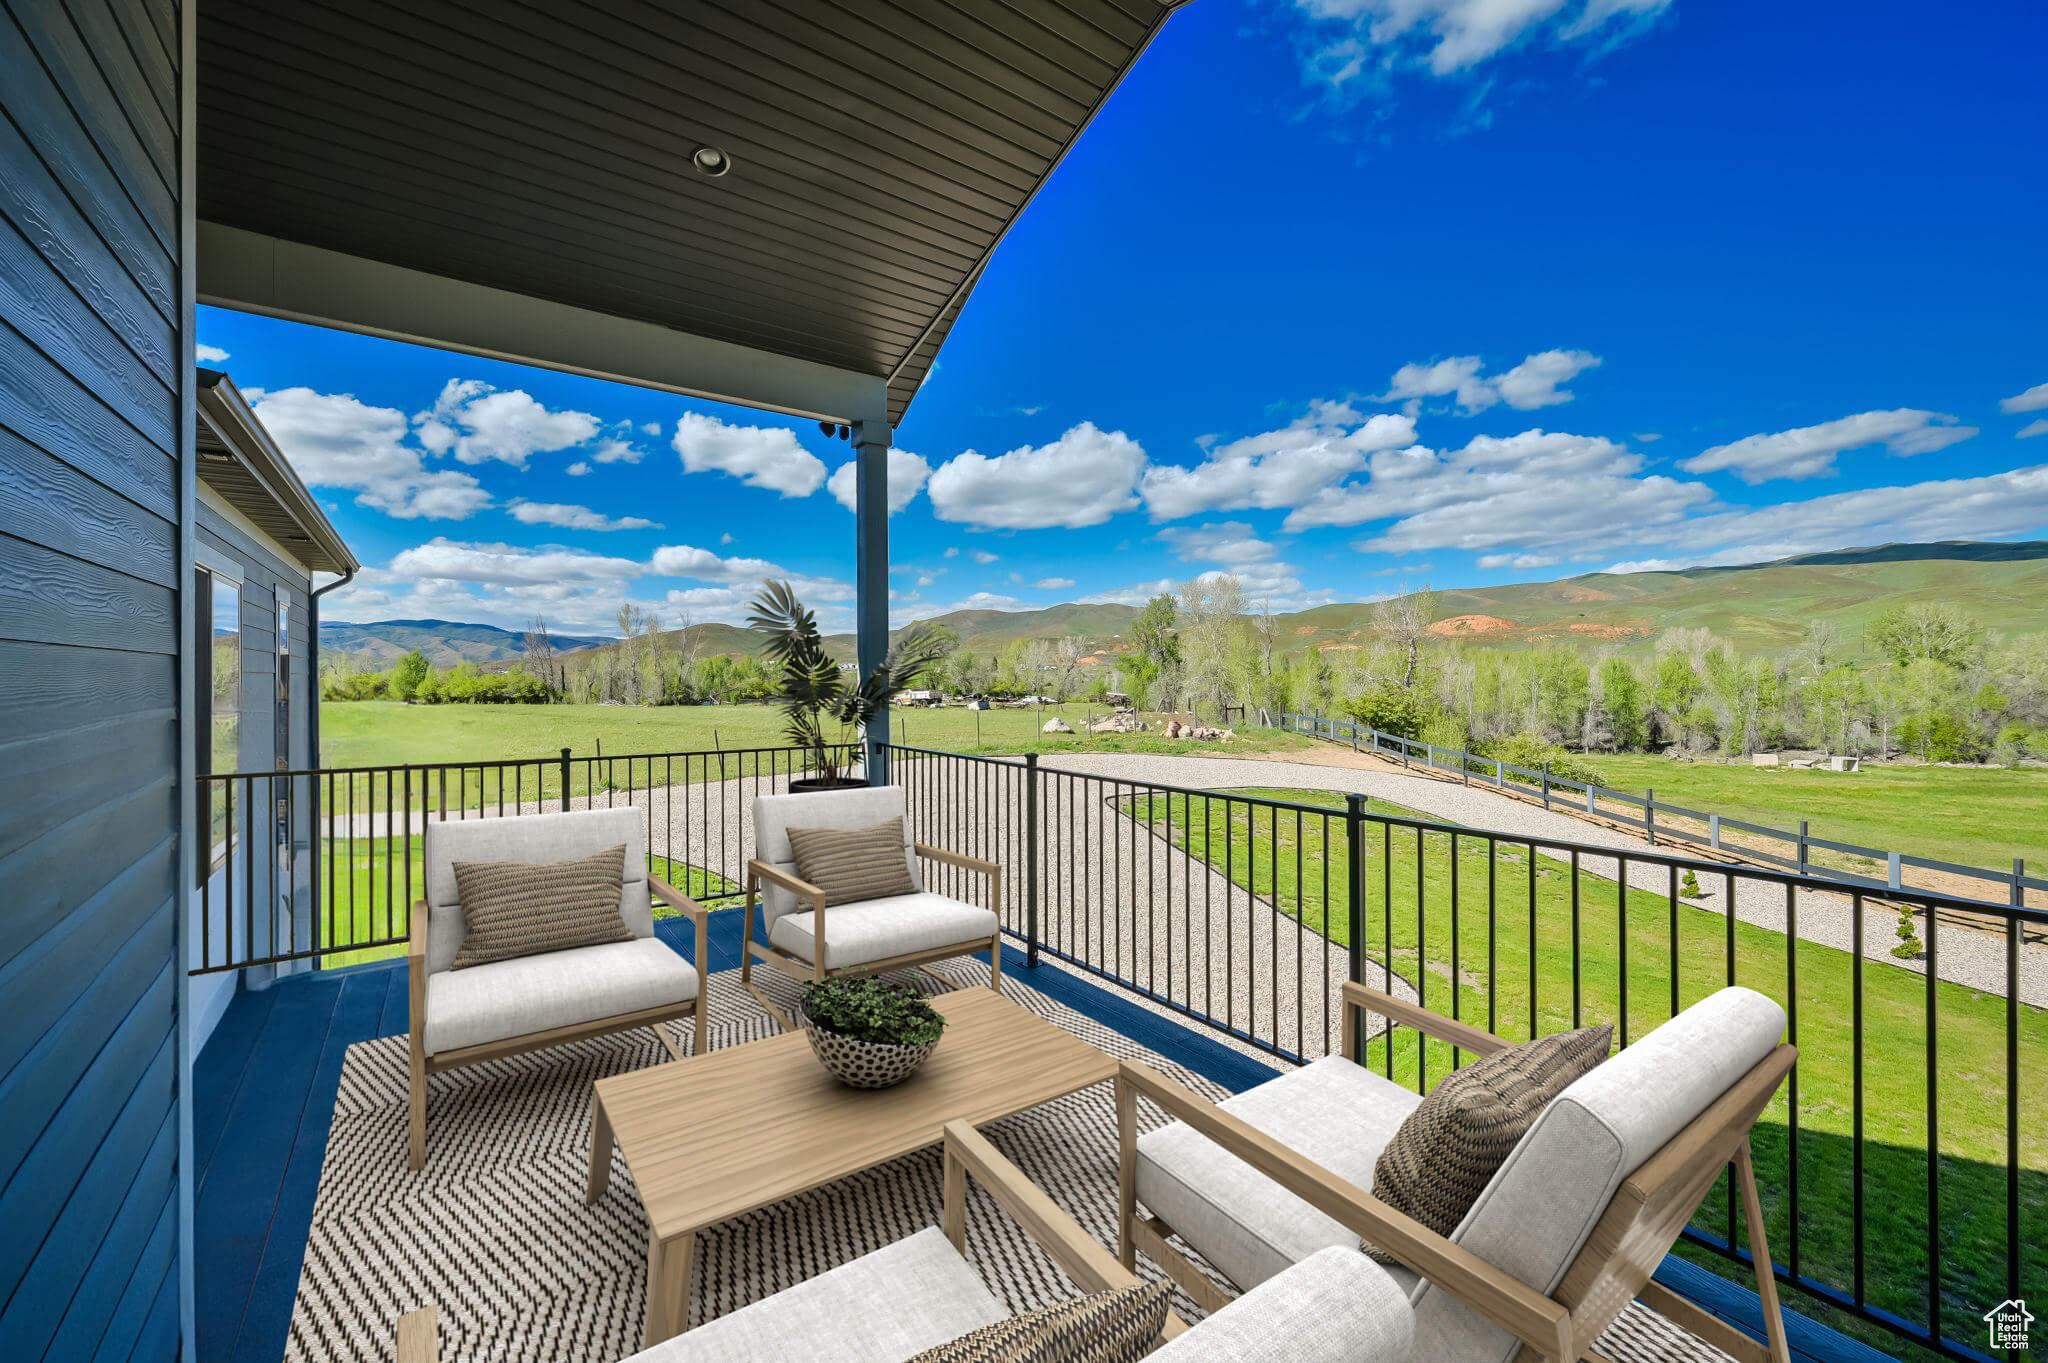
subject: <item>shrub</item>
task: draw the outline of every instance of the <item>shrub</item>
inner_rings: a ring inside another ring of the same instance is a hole
[[[1486,756],[1532,771],[1540,771],[1547,767],[1553,779],[1592,784],[1600,782],[1598,772],[1560,747],[1533,733],[1523,732],[1484,743],[1479,750]]]
[[[413,650],[399,659],[392,668],[390,687],[392,695],[399,700],[413,700],[422,683],[432,672],[431,666],[425,655],[418,650]]]
[[[1415,693],[1390,683],[1382,683],[1344,703],[1346,713],[1357,722],[1385,733],[1409,739],[1419,739],[1429,712],[1425,704]]]
[[[1430,717],[1423,723],[1419,737],[1422,741],[1436,748],[1456,752],[1467,748],[1468,734],[1462,721],[1449,713],[1440,712]]]
[[[1690,899],[1699,899],[1704,897],[1704,893],[1693,870],[1687,868],[1683,873],[1680,886],[1680,893],[1682,897]]]
[[[904,986],[868,977],[828,979],[807,989],[802,998],[803,1013],[813,1022],[828,1031],[854,1039],[888,1045],[916,1046],[936,1041],[944,1031],[945,1019],[921,996]]]
[[[1922,955],[1923,947],[1917,935],[1917,928],[1910,908],[1901,908],[1896,930],[1899,942],[1891,948],[1891,955],[1903,959],[1913,959]]]

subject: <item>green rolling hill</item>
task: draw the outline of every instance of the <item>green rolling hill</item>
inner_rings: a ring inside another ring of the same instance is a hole
[[[1891,606],[1924,601],[1953,601],[1993,631],[2009,637],[2048,631],[2048,541],[2009,543],[1956,542],[1890,545],[1804,555],[1762,564],[1626,574],[1593,573],[1551,581],[1439,591],[1434,632],[1441,639],[1509,649],[1563,643],[1593,648],[1647,649],[1667,629],[1704,627],[1751,655],[1778,652],[1798,642],[1811,621],[1826,619],[1841,627],[1852,655],[1871,620]],[[1068,603],[1030,611],[963,610],[935,617],[974,651],[992,654],[1019,640],[1079,636],[1094,652],[1115,653],[1137,610],[1123,605]],[[441,666],[465,659],[490,664],[516,660],[520,635],[490,627],[435,620],[355,625],[322,624],[323,646],[361,653],[383,666],[410,647],[420,647]],[[1372,603],[1342,603],[1276,617],[1282,636],[1292,650],[1355,648],[1371,638]],[[760,638],[745,627],[707,622],[688,631],[698,655],[760,653]],[[854,658],[853,635],[828,635],[828,650],[845,662]],[[609,647],[605,641],[556,636],[558,649]]]

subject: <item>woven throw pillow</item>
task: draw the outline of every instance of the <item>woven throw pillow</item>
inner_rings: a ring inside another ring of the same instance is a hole
[[[1608,1055],[1612,1027],[1603,1025],[1540,1038],[1486,1055],[1448,1075],[1402,1123],[1377,1159],[1371,1191],[1373,1196],[1446,1238],[1455,1230],[1544,1107],[1575,1080],[1598,1065]],[[1365,1252],[1385,1264],[1399,1261],[1370,1244]]]
[[[903,821],[900,816],[864,829],[790,828],[788,832],[799,877],[822,890],[829,905],[914,893],[905,847]]]
[[[1169,1285],[1163,1281],[1079,1297],[986,1326],[915,1356],[909,1363],[1139,1363],[1157,1343],[1169,1306]]]
[[[538,953],[633,940],[621,914],[626,846],[622,844],[579,859],[557,863],[453,863],[460,902],[467,934],[450,968],[457,969]]]

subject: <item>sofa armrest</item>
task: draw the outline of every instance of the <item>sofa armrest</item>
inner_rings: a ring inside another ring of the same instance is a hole
[[[1082,1291],[1088,1293],[1134,1286],[1139,1280],[1089,1234],[969,1123],[955,1119],[943,1127],[945,1171],[944,1230],[956,1248],[964,1251],[966,1180],[970,1174],[992,1197],[1061,1267]]]
[[[1249,1291],[1232,1308],[1210,1316],[1151,1356],[1154,1363],[1195,1363],[1199,1360],[1228,1359],[1235,1363],[1406,1363],[1412,1347],[1415,1313],[1405,1293],[1385,1270],[1362,1254],[1344,1247],[1324,1248]]]
[[[1485,1055],[1509,1047],[1513,1043],[1471,1025],[1437,1014],[1387,993],[1350,981],[1341,984],[1344,1017],[1342,1032],[1346,1058],[1355,1060],[1360,1057],[1352,1053],[1358,1031],[1355,1024],[1361,1012],[1371,1012],[1387,1017],[1391,1022],[1405,1024],[1426,1035],[1479,1055]]]
[[[1248,1164],[1287,1190],[1448,1292],[1483,1317],[1531,1347],[1538,1356],[1567,1363],[1573,1358],[1571,1317],[1567,1308],[1459,1245],[1435,1233],[1232,1114],[1142,1064],[1124,1060],[1117,1080]]]
[[[912,845],[918,855],[949,865],[976,872],[992,878],[1000,876],[1001,867],[998,863],[919,842]]]
[[[409,1027],[413,1049],[417,1051],[423,1048],[428,968],[427,963],[427,948],[430,910],[426,901],[422,899],[413,906],[410,925],[407,958],[408,971]]]
[[[766,880],[811,903],[815,909],[821,912],[826,908],[826,896],[822,889],[768,863],[756,859],[749,861],[747,869],[749,882],[748,887],[750,906],[753,898],[756,880]]]
[[[709,975],[708,939],[708,912],[703,905],[650,872],[646,878],[653,895],[691,920],[694,925],[695,947],[695,965],[700,977]]]
[[[431,1304],[402,1315],[397,1322],[396,1339],[396,1363],[438,1363],[438,1327],[437,1308]]]

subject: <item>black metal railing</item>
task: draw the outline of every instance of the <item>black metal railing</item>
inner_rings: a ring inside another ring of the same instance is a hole
[[[578,753],[567,747],[547,757],[221,774],[203,777],[211,819],[211,861],[196,890],[195,974],[298,962],[334,967],[396,954],[410,933],[411,907],[424,892],[424,838],[430,822],[635,804],[649,810],[649,868],[690,896],[710,904],[738,893],[753,843],[746,807],[756,795],[779,793],[814,769],[807,749],[763,747],[643,754]]]
[[[2048,1053],[2048,963],[2036,958],[2048,911],[1912,890],[1877,890],[1775,869],[1455,826],[1333,795],[1325,802],[1116,779],[1037,760],[976,757],[902,746],[889,748],[890,779],[902,786],[920,840],[1005,863],[1004,926],[1028,951],[1106,979],[1263,1054],[1299,1064],[1336,1051],[1341,981],[1363,980],[1514,1040],[1609,1021],[1623,1046],[1718,987],[1740,983],[1776,998],[1801,1059],[1753,1135],[1777,1277],[1848,1327],[1954,1358],[1987,1358],[1970,1346],[1981,1314],[2048,1274],[2048,1243],[2030,1233],[2048,1193],[2048,1132],[2021,1109]],[[1419,1091],[1468,1056],[1392,1027],[1368,1038],[1366,1061]],[[1748,1264],[1733,1182],[1726,1176],[1685,1235],[1694,1252]],[[948,892],[973,897],[976,883],[937,865],[927,869]]]

